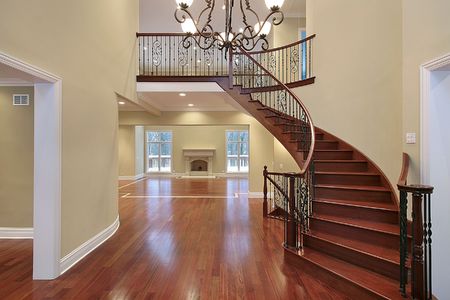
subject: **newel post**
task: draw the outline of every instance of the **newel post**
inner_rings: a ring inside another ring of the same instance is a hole
[[[267,175],[268,171],[267,170],[267,166],[264,166],[263,175],[264,179],[263,190],[263,217],[267,217],[268,211],[267,194]]]
[[[406,297],[406,271],[403,269],[406,261],[407,253],[406,249],[407,243],[405,220],[406,209],[407,193],[412,193],[412,242],[411,283],[411,293],[412,299],[432,299],[432,295],[431,240],[432,231],[431,228],[431,195],[433,191],[433,187],[424,185],[400,185],[399,183],[398,187],[400,191],[401,199],[401,208],[403,217],[400,224],[401,242],[401,267],[400,271],[401,277],[401,292]]]
[[[298,227],[296,223],[295,216],[295,177],[293,176],[289,176],[289,195],[288,193],[289,199],[288,198],[289,208],[289,212],[287,231],[287,246],[290,248],[297,248],[297,229]]]

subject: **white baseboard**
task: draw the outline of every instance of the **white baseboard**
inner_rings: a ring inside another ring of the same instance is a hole
[[[4,227],[0,227],[0,239],[33,239],[34,229],[32,228],[22,228]]]
[[[263,196],[263,192],[248,192],[248,196],[249,200],[251,198],[261,198],[262,200]]]
[[[91,252],[101,245],[103,243],[109,239],[118,229],[120,224],[119,220],[119,216],[117,216],[116,220],[110,225],[105,229],[84,243],[67,255],[61,259],[60,264],[60,271],[61,275],[67,271]]]
[[[143,173],[141,174],[140,174],[133,176],[119,176],[119,180],[138,180],[145,177],[145,174]]]

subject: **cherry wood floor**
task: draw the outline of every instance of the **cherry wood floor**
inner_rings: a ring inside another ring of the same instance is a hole
[[[246,199],[247,179],[186,179],[150,178],[134,182],[123,181],[119,183],[120,228],[115,235],[57,280],[49,281],[32,281],[32,242],[28,240],[0,240],[0,299],[347,299],[331,288],[323,284],[295,267],[285,264],[281,244],[282,225],[279,221],[262,218],[262,199]]]

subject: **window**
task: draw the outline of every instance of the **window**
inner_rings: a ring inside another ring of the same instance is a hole
[[[147,172],[171,172],[171,165],[172,143],[172,132],[168,131],[146,131],[146,138],[147,142],[146,146],[147,160]]]
[[[301,79],[303,80],[307,78],[307,43],[302,43],[301,46],[300,52],[301,70]],[[300,29],[299,31],[300,39],[301,40],[305,39],[306,37],[306,32],[304,29]]]
[[[247,130],[243,131],[227,131],[226,134],[227,163],[227,172],[248,172],[249,168],[249,149],[248,145],[249,138],[249,134]]]

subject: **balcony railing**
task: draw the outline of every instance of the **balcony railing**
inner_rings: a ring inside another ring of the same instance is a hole
[[[181,33],[137,33],[138,43],[138,54],[139,76],[162,76],[167,77],[190,76],[229,76],[234,71],[234,75],[250,75],[248,74],[236,74],[236,70],[244,72],[250,72],[253,70],[237,67],[248,61],[239,50],[230,54],[213,45],[208,51],[194,45],[186,49],[182,44],[187,34]],[[302,40],[289,45],[264,51],[249,52],[252,58],[285,84],[299,82],[314,77],[313,70],[313,43],[315,34]],[[274,85],[279,84],[274,81]]]

